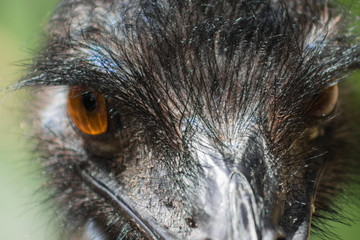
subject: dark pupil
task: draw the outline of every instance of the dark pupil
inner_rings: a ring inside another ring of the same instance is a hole
[[[90,112],[94,111],[96,107],[96,97],[92,92],[88,91],[82,94],[82,98],[83,104],[86,110]]]

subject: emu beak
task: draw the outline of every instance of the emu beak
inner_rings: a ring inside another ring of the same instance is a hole
[[[199,183],[193,191],[193,199],[183,206],[187,212],[195,212],[192,218],[194,225],[191,233],[185,237],[191,240],[308,240],[311,221],[312,209],[317,175],[320,171],[307,172],[307,178],[302,178],[303,182],[297,181],[293,182],[288,191],[283,192],[283,185],[288,184],[282,177],[283,168],[281,162],[275,157],[268,154],[267,146],[261,135],[254,131],[243,138],[239,143],[220,151],[205,142],[204,137],[198,138],[199,142],[193,146],[193,154],[200,163]],[[111,201],[118,211],[141,232],[146,239],[164,239],[168,240],[179,239],[178,232],[173,232],[165,228],[150,216],[142,215],[137,206],[125,193],[118,189],[113,189],[111,184],[106,184],[110,179],[98,170],[96,175],[83,170],[82,176],[86,183],[98,194]],[[95,224],[90,220],[87,227],[87,239],[96,239],[103,240],[109,238],[101,237],[103,227]]]
[[[203,218],[198,220],[199,232],[192,234],[190,239],[235,240],[275,240],[286,239],[301,240],[308,239],[312,214],[311,209],[313,199],[314,185],[308,182],[296,182],[297,186],[294,192],[284,192],[283,187],[285,182],[281,175],[283,168],[280,161],[268,153],[266,144],[262,137],[256,131],[252,131],[237,144],[231,144],[232,148],[226,146],[230,153],[223,153],[227,151],[211,150],[212,148],[197,147],[197,156],[201,163],[204,173],[203,186],[199,192],[197,209],[203,209],[205,213]],[[215,152],[222,152],[221,154]]]

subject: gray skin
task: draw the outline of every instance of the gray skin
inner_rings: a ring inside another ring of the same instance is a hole
[[[348,170],[345,166],[353,166],[350,151],[354,147],[344,139],[349,139],[344,106],[339,105],[326,114],[315,114],[327,107],[327,100],[323,100],[324,90],[338,83],[348,71],[360,66],[359,46],[339,33],[342,22],[326,1],[222,1],[130,1],[96,0],[82,1],[68,0],[58,6],[48,26],[48,41],[42,52],[34,61],[33,70],[20,85],[42,87],[36,92],[37,113],[34,118],[37,146],[47,179],[46,188],[51,190],[59,218],[63,220],[64,239],[214,239],[272,240],[277,239],[308,239],[313,216],[320,217],[332,210],[334,195],[342,193]],[[106,133],[95,136],[86,135],[76,128],[68,114],[66,103],[68,90],[72,86],[82,86],[105,96],[107,103],[109,128]],[[340,155],[337,146],[342,146],[343,150]]]

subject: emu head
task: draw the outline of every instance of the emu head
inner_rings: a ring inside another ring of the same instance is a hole
[[[252,239],[308,239],[312,219],[333,210],[332,196],[341,194],[349,172],[348,166],[355,166],[350,154],[352,149],[346,115],[340,80],[352,69],[360,66],[360,47],[339,28],[343,21],[326,1],[250,1],[246,0],[232,1],[141,1],[92,0],[84,1],[66,0],[58,6],[48,27],[49,39],[41,54],[35,59],[33,70],[21,84],[37,87],[38,113],[34,118],[38,148],[47,178],[46,187],[51,190],[67,239]]]

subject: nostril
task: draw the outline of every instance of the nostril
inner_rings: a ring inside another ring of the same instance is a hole
[[[266,230],[268,231],[264,231],[262,236],[262,240],[286,240],[286,238],[284,234],[283,235],[282,231],[278,230]]]
[[[278,232],[277,236],[275,236],[274,240],[286,240],[285,236],[283,234],[279,233]]]
[[[185,218],[185,221],[187,225],[191,228],[197,228],[197,224],[195,220],[192,218]],[[205,238],[204,240],[206,240]]]

